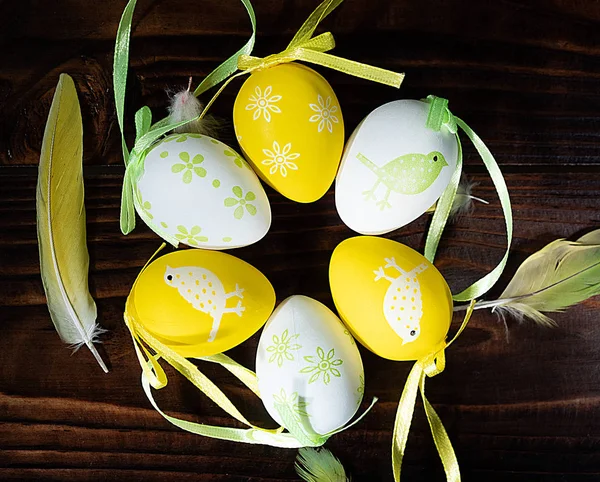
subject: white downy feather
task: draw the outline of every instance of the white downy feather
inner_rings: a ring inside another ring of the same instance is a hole
[[[200,115],[204,109],[204,105],[191,93],[189,88],[176,93],[170,98],[169,111],[169,118],[172,123],[177,123],[183,121],[194,119]],[[196,133],[212,137],[216,137],[221,126],[221,123],[211,115],[205,115],[202,119],[198,119],[188,123],[174,130],[177,133]]]
[[[96,305],[89,292],[88,283],[89,256],[87,251],[82,163],[83,136],[81,114],[73,80],[67,74],[62,74],[56,89],[45,130],[41,151],[36,198],[37,225],[41,275],[51,318],[61,339],[76,349],[83,345],[88,347],[104,371],[109,371],[93,344],[103,331],[96,323]]]
[[[463,175],[459,184],[457,191],[450,213],[451,216],[456,216],[470,213],[473,209],[473,201],[475,200],[488,205],[488,202],[478,197],[472,196],[472,189],[478,185],[471,182]]]
[[[485,200],[471,195],[472,189],[478,184],[470,182],[465,176],[463,176],[458,186],[456,194],[450,212],[450,217],[453,218],[460,215],[470,213],[473,208],[473,201],[478,201],[485,204],[489,202]],[[438,203],[436,201],[426,212],[434,212]]]

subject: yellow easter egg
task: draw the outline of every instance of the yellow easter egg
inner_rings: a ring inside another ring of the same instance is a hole
[[[155,260],[141,273],[128,298],[127,305],[128,313],[161,341],[183,356],[206,356],[226,351],[238,345],[255,333],[267,320],[275,306],[275,295],[272,285],[262,273],[244,261],[225,253],[200,250],[181,250],[163,256]]]
[[[234,107],[234,125],[237,137],[243,152],[259,176],[272,187],[291,200],[306,203],[315,201],[325,194],[334,180],[342,154],[344,141],[344,127],[340,106],[332,87],[321,75],[306,66],[294,63],[286,63],[253,73],[242,86],[237,96]]]
[[[341,317],[355,337],[366,347],[378,355],[391,360],[416,360],[432,352],[445,339],[452,319],[453,305],[451,292],[445,280],[435,266],[418,252],[400,243],[379,237],[361,236],[345,240],[337,246],[332,255],[329,272],[330,284],[334,302]]]

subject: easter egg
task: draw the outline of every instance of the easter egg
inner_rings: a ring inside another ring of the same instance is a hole
[[[143,173],[137,181],[136,194],[141,208],[150,222],[149,226],[159,234],[167,233],[186,245],[209,249],[224,249],[244,246],[257,242],[267,233],[271,222],[271,213],[269,201],[259,180],[245,160],[229,147],[217,140],[198,134],[175,134],[167,137],[153,147],[147,154],[144,160]]]
[[[335,193],[336,208],[343,222],[352,229],[362,234],[383,234],[408,224],[429,209],[441,195],[449,183],[457,164],[458,146],[457,138],[443,125],[440,132],[435,132],[426,126],[429,104],[423,101],[399,100],[384,105],[371,112],[358,126],[347,143],[336,180]]]
[[[267,320],[275,305],[275,294],[272,286],[264,275],[246,262],[225,253],[203,250],[179,250],[156,259],[141,273],[128,298],[127,309],[129,314],[162,342],[182,356],[191,357],[207,356],[225,351],[241,343],[255,333]]]
[[[262,400],[268,412],[278,423],[284,424],[276,406],[283,405],[288,407],[299,422],[320,434],[326,434],[346,424],[357,411],[364,392],[364,375],[361,357],[354,340],[336,315],[324,305],[309,297],[297,295],[285,299],[272,314],[261,335],[257,353],[256,370]]]
[[[330,285],[335,305],[342,319],[356,338],[367,348],[382,357],[393,360],[416,360],[432,352],[444,341],[452,319],[453,305],[450,289],[439,271],[421,254],[402,244],[388,239],[366,236],[360,236],[347,239],[338,245],[333,252],[329,269]]]
[[[333,183],[343,151],[344,135],[343,119],[337,97],[328,82],[319,74],[306,66],[294,63],[287,63],[252,73],[242,86],[236,98],[234,108],[234,125],[237,137],[244,154],[260,177],[272,187],[291,200],[304,203],[312,202],[322,197]]]

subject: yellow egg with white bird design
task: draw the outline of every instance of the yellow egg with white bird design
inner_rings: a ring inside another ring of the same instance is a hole
[[[445,339],[452,319],[453,307],[452,295],[446,282],[435,266],[415,250],[391,240],[367,235],[347,239],[338,245],[332,255],[329,271],[330,284],[334,302],[340,316],[358,341],[373,352],[385,358],[395,360],[417,360],[435,350]]]
[[[244,261],[225,253],[200,250],[184,250],[171,253],[154,260],[140,275],[127,300],[127,311],[134,319],[166,345],[183,356],[206,356],[222,352],[237,346],[255,333],[266,322],[274,307],[275,295],[272,285],[262,273]]]
[[[234,125],[237,137],[244,154],[259,176],[272,187],[291,200],[304,203],[312,202],[322,197],[333,183],[342,154],[344,141],[344,128],[342,114],[337,97],[328,82],[319,74],[306,66],[295,63],[287,63],[252,73],[240,89],[234,105]]]

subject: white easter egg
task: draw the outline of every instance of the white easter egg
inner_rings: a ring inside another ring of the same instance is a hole
[[[136,193],[141,208],[150,220],[149,226],[159,234],[163,232],[190,246],[211,249],[223,249],[241,247],[257,242],[267,233],[271,222],[270,204],[260,181],[244,159],[232,149],[218,140],[198,134],[172,134],[154,146],[145,157],[143,173],[138,180]]]
[[[336,180],[335,199],[337,211],[345,224],[359,233],[376,235],[386,233],[406,225],[421,215],[435,203],[447,186],[456,167],[458,152],[457,138],[444,125],[438,133],[426,126],[430,103],[413,100],[400,100],[388,103],[374,110],[357,127],[347,143]]]
[[[364,372],[361,358],[354,339],[336,315],[324,305],[309,297],[298,295],[285,299],[273,313],[266,324],[260,339],[257,353],[256,370],[262,400],[268,412],[278,423],[284,424],[275,405],[284,403],[299,421],[319,434],[326,434],[346,424],[356,412],[362,399],[364,390]]]

